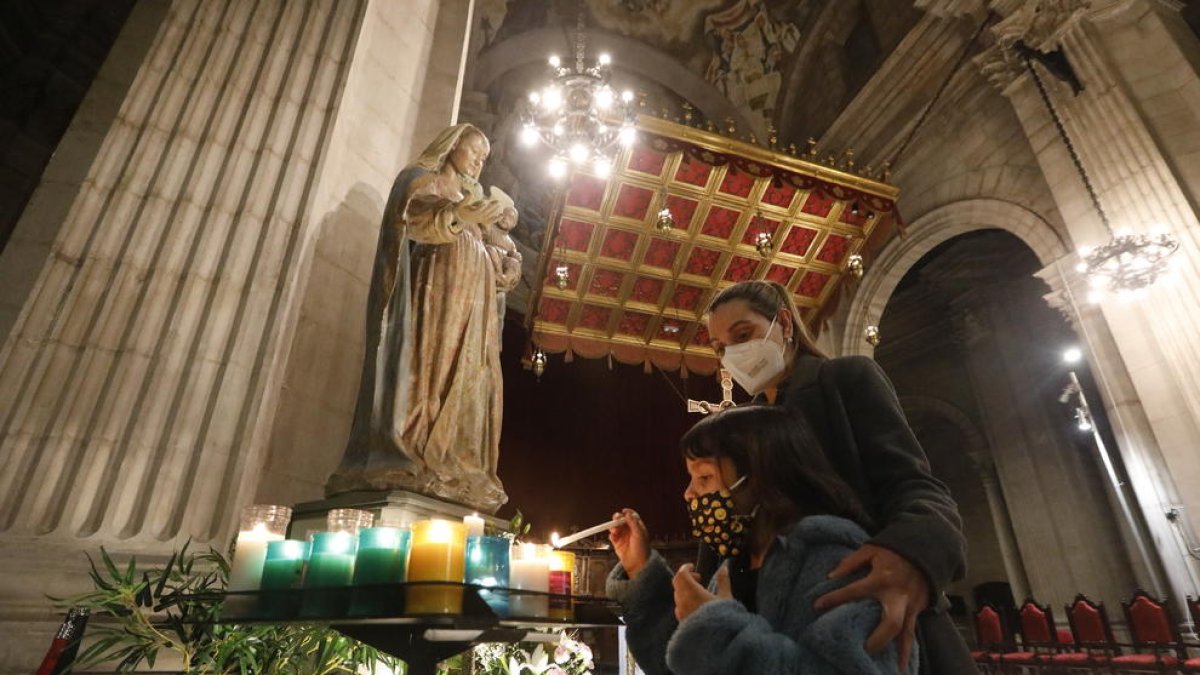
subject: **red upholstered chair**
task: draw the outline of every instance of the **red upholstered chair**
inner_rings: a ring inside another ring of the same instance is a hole
[[[1103,603],[1095,603],[1080,593],[1065,610],[1076,650],[1057,655],[1053,659],[1057,667],[1073,669],[1080,668],[1090,670],[1107,667],[1112,657],[1120,654],[1120,650],[1116,645],[1106,610]]]
[[[1165,601],[1154,600],[1145,591],[1138,589],[1129,603],[1122,603],[1133,641],[1134,654],[1114,656],[1111,661],[1115,669],[1144,672],[1175,673],[1186,658],[1184,653],[1178,628],[1171,616]]]
[[[1000,656],[1011,649],[1012,641],[1006,629],[1005,623],[999,611],[989,603],[985,603],[979,609],[974,616],[977,641],[977,648],[971,652],[975,662],[988,671],[994,671],[1002,667]]]
[[[998,657],[1001,664],[1026,667],[1052,666],[1054,657],[1061,649],[1051,610],[1036,603],[1032,598],[1027,598],[1018,611],[1022,641],[1020,650],[1001,654]]]
[[[1200,634],[1200,599],[1194,599],[1189,595],[1186,599],[1186,603],[1193,625],[1193,632]],[[1189,673],[1200,673],[1200,657],[1195,657],[1186,659],[1183,665],[1184,672]],[[1191,647],[1200,649],[1200,645],[1192,644]]]

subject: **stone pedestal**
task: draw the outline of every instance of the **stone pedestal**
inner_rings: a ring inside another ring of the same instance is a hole
[[[305,539],[310,533],[326,529],[326,515],[331,509],[349,508],[365,510],[375,514],[375,524],[408,525],[415,521],[436,518],[460,521],[465,515],[477,514],[493,527],[507,528],[508,522],[486,514],[479,513],[471,507],[402,490],[388,491],[363,491],[346,493],[325,499],[295,504],[289,538]]]

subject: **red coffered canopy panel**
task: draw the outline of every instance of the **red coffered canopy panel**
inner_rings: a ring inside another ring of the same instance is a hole
[[[711,373],[719,366],[700,318],[716,292],[740,280],[765,279],[779,282],[789,289],[806,322],[815,330],[835,305],[852,253],[868,258],[889,234],[896,220],[894,187],[754,145],[663,120],[642,117],[637,144],[620,154],[608,180],[580,171],[565,186],[544,242],[540,267],[541,281],[528,316],[533,345],[551,353],[567,352],[590,358],[610,356],[625,363],[652,363],[664,369]],[[676,224],[668,232],[655,229],[658,210],[668,207]],[[771,235],[772,248],[765,256],[754,247],[761,232]],[[565,264],[568,274],[566,288],[558,289],[556,269]]]

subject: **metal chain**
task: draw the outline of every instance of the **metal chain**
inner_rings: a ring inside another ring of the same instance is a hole
[[[1080,176],[1093,205],[1111,239],[1113,231],[1107,215],[1101,205],[1097,193],[1067,132],[1061,117],[1056,109],[1040,76],[1031,61],[1026,57],[1024,59],[1026,66],[1030,72],[1043,102],[1050,114],[1059,135],[1067,149],[1070,157]]]
[[[973,36],[966,44],[958,59],[931,99],[929,104],[922,112],[909,134],[887,163],[894,172],[902,155],[908,148],[933,111],[938,101],[971,52],[973,46],[990,22],[992,15],[989,11],[988,16],[982,21]]]

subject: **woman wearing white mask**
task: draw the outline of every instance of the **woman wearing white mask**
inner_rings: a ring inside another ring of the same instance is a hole
[[[873,652],[898,637],[902,662],[906,662],[913,640],[921,641],[921,673],[936,675],[974,672],[975,667],[966,647],[946,613],[948,604],[941,590],[965,574],[965,546],[958,509],[945,485],[931,475],[927,458],[906,421],[892,385],[876,362],[866,357],[825,358],[805,328],[786,288],[771,281],[740,282],[722,291],[710,305],[707,320],[712,346],[736,382],[759,401],[789,408],[809,422],[836,471],[853,488],[878,526],[869,541],[842,561],[831,574],[835,579],[865,570],[868,575],[818,599],[815,607],[824,610],[861,598],[874,598],[884,607],[881,622],[867,640],[867,649]]]

